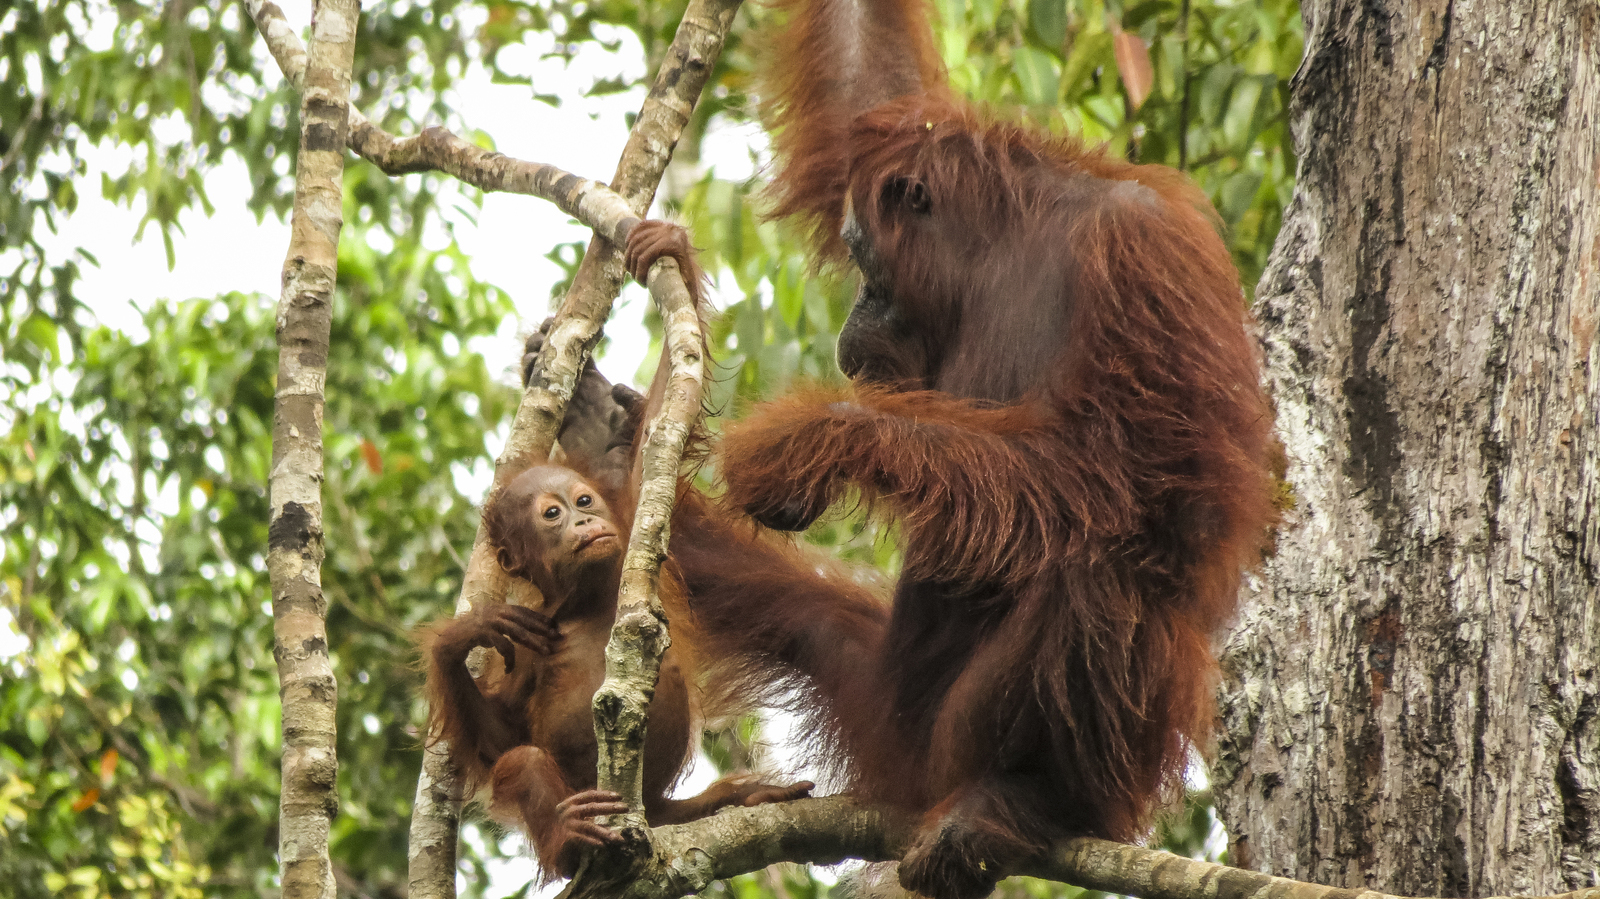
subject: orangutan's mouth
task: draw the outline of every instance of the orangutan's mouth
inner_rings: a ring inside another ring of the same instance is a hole
[[[615,540],[617,535],[610,533],[602,532],[587,537],[581,540],[576,549],[580,552],[592,545],[602,540]]]

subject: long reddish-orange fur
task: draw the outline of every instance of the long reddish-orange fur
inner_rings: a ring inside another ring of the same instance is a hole
[[[941,78],[921,0],[784,0],[790,23],[774,45],[768,109],[777,128],[776,209],[799,220],[823,258],[839,260],[847,209],[866,236],[893,301],[893,328],[854,334],[857,349],[879,362],[872,385],[792,393],[728,428],[720,453],[730,506],[765,520],[810,520],[852,490],[899,522],[906,561],[889,606],[851,578],[760,537],[692,497],[678,515],[672,548],[709,650],[733,657],[752,679],[795,690],[826,755],[845,763],[859,792],[927,814],[925,828],[902,864],[902,883],[940,899],[982,895],[1002,869],[1060,834],[1083,833],[1124,840],[1139,836],[1164,793],[1180,785],[1190,745],[1205,746],[1214,712],[1212,638],[1234,612],[1241,571],[1258,560],[1272,519],[1268,467],[1271,415],[1261,392],[1238,279],[1206,198],[1177,171],[1125,163],[1071,140],[997,120],[954,99]]]
[[[500,565],[511,575],[532,581],[545,597],[542,613],[494,603],[422,628],[417,638],[428,668],[429,744],[448,741],[469,795],[487,786],[492,816],[525,829],[537,853],[542,880],[573,873],[582,847],[605,841],[607,832],[592,819],[627,809],[620,796],[596,791],[596,746],[590,707],[594,693],[604,677],[604,648],[615,612],[623,548],[602,563],[580,563],[577,551],[533,525],[541,498],[572,479],[601,496],[588,518],[605,520],[622,540],[629,534],[637,487],[631,441],[641,418],[661,403],[667,380],[659,377],[648,398],[636,398],[621,416],[614,414],[612,387],[591,367],[585,370],[566,420],[596,416],[587,427],[561,433],[570,468],[540,465],[510,482],[486,506],[483,525]],[[812,784],[768,785],[746,775],[722,778],[695,797],[674,800],[669,794],[692,754],[699,703],[700,676],[716,676],[701,666],[681,582],[670,561],[663,568],[659,592],[672,624],[672,645],[663,658],[644,748],[644,814],[653,826],[701,818],[725,806],[787,800],[806,795]],[[630,233],[629,261],[641,277],[658,256],[673,255],[698,306],[704,303],[702,276],[682,228],[662,222],[644,222]],[[466,671],[466,657],[474,646],[490,647],[483,675],[475,679]],[[530,352],[538,352],[543,337],[530,338]]]

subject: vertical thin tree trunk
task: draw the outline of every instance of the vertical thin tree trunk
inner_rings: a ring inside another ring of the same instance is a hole
[[[1258,296],[1268,367],[1295,505],[1225,655],[1224,723],[1214,784],[1239,865],[1303,879],[1417,895],[1543,894],[1600,883],[1600,358],[1595,344],[1600,303],[1600,6],[1586,0],[1306,0],[1307,55],[1295,80],[1293,114],[1301,164],[1296,193]]]
[[[319,582],[324,546],[321,488],[323,480],[322,418],[339,234],[342,227],[342,174],[359,0],[316,0],[300,116],[301,130],[291,234],[277,316],[279,363],[273,427],[268,564],[272,592],[283,723],[283,749],[280,810],[280,854],[283,899],[331,899],[336,894],[328,847],[330,823],[337,811],[335,723],[337,685],[328,654],[325,620],[327,603]]]

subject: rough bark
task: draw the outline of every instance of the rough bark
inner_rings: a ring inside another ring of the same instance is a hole
[[[427,127],[414,137],[396,137],[378,127],[354,107],[350,108],[346,144],[351,150],[390,175],[439,171],[487,192],[507,192],[536,196],[550,201],[564,212],[610,238],[632,226],[623,222],[638,219],[626,201],[605,185],[576,176],[552,165],[515,159],[471,144],[441,126]],[[303,89],[307,53],[280,8],[270,0],[245,0],[245,5],[281,71],[297,90]]]
[[[631,810],[626,814],[606,823],[634,837],[644,836],[644,747],[650,707],[659,677],[661,661],[671,642],[665,612],[659,597],[660,568],[667,554],[669,528],[687,442],[700,420],[706,373],[699,311],[674,260],[667,258],[655,262],[646,280],[665,321],[670,373],[660,412],[647,424],[642,453],[642,478],[637,509],[624,561],[616,617],[605,652],[605,679],[593,697],[594,725],[598,749],[597,786],[620,794]],[[637,838],[623,849],[634,854],[648,849]],[[612,858],[614,866],[627,866]]]
[[[1307,54],[1293,85],[1293,120],[1301,161],[1296,193],[1258,295],[1266,358],[1295,503],[1225,654],[1224,721],[1214,783],[1237,865],[1323,883],[1422,894],[1551,893],[1600,883],[1600,434],[1596,334],[1600,276],[1600,6],[1580,0],[1307,0]]]
[[[831,864],[850,858],[884,862],[900,858],[916,832],[916,818],[859,802],[846,795],[724,810],[708,818],[652,830],[650,852],[637,855],[626,869],[580,872],[560,899],[669,899],[700,894],[716,880],[757,871],[780,861]],[[1146,899],[1403,899],[1379,892],[1341,889],[1284,879],[1149,849],[1090,838],[1063,839],[1018,867],[1018,873],[1108,893]],[[1600,899],[1600,889],[1587,889],[1541,899]]]
[[[337,811],[335,723],[337,685],[328,654],[325,620],[327,604],[319,578],[324,552],[321,491],[323,478],[322,423],[338,240],[342,224],[342,178],[349,95],[359,3],[355,0],[319,0],[315,7],[300,114],[301,136],[289,246],[277,316],[279,363],[273,425],[273,455],[269,483],[271,513],[267,562],[271,583],[282,710],[283,746],[279,847],[284,899],[332,899],[336,892],[328,848],[329,825]]]
[[[623,283],[624,272],[618,248],[635,221],[619,220],[616,232],[593,237],[547,337],[541,359],[515,416],[505,449],[496,461],[491,496],[519,471],[548,457],[568,400]],[[741,0],[691,0],[622,153],[612,185],[636,216],[645,216],[680,133],[709,79]],[[454,899],[455,861],[460,802],[459,778],[442,743],[425,753],[413,811],[408,878],[413,899]],[[481,525],[476,536],[457,606],[458,613],[481,603],[504,601],[509,580],[497,564]]]

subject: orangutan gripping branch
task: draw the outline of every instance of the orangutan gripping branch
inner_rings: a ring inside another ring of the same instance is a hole
[[[1125,163],[1071,139],[998,120],[953,98],[941,72],[921,0],[779,0],[790,19],[769,53],[778,210],[807,226],[823,261],[854,261],[862,286],[837,348],[853,390],[806,390],[765,405],[727,430],[719,456],[729,504],[772,529],[803,529],[840,498],[856,494],[899,523],[905,563],[887,610],[872,593],[691,503],[683,504],[672,544],[698,624],[714,651],[734,656],[766,680],[797,688],[824,753],[845,764],[858,793],[923,815],[922,830],[899,867],[902,885],[937,899],[981,897],[1016,862],[1060,835],[1083,834],[1126,840],[1140,836],[1158,799],[1179,787],[1190,746],[1205,746],[1214,713],[1212,638],[1233,613],[1241,571],[1258,560],[1270,523],[1269,410],[1261,392],[1238,279],[1206,198],[1177,171]]]
[[[485,507],[485,528],[503,569],[536,585],[546,600],[541,612],[510,604],[492,604],[427,627],[420,638],[427,665],[431,740],[447,740],[471,790],[489,786],[491,815],[527,829],[545,879],[573,874],[581,848],[614,841],[619,837],[594,819],[627,811],[620,795],[596,789],[596,746],[591,702],[605,675],[604,652],[617,608],[617,598],[633,500],[627,457],[640,404],[595,411],[609,400],[610,386],[590,367],[580,387],[574,419],[595,418],[590,427],[563,431],[570,461],[596,477],[559,465],[535,466],[516,477]],[[673,645],[663,659],[644,747],[644,813],[651,826],[697,819],[725,806],[789,800],[809,794],[809,781],[781,787],[736,777],[719,780],[694,798],[672,799],[669,794],[690,757],[694,740],[694,674],[685,663],[690,630],[681,619],[673,628]],[[661,580],[663,605],[682,610],[681,585],[669,563]],[[475,647],[494,649],[483,677],[475,681],[465,663]],[[645,246],[655,246],[656,222],[635,228]]]

